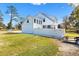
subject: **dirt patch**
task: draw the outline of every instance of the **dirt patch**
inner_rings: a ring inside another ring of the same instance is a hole
[[[76,44],[72,44],[61,42],[59,42],[60,47],[59,48],[60,53],[58,54],[61,56],[79,56],[79,46],[75,45]]]

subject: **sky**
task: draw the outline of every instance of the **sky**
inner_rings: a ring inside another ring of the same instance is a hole
[[[57,17],[57,22],[60,23],[62,22],[63,18],[64,17],[70,15],[71,13],[71,12],[75,9],[66,3],[44,3],[46,4],[42,3],[43,4],[37,3],[0,3],[0,9],[2,12],[4,16],[3,15],[4,21],[3,20],[4,24],[7,24],[9,22],[10,18],[10,17],[7,13],[6,15],[7,7],[11,5],[12,5],[16,7],[18,14],[22,16],[23,17],[27,17],[25,16],[32,15],[33,16],[40,12],[42,12],[49,16],[53,16]],[[15,22],[14,21],[14,23],[15,23]]]

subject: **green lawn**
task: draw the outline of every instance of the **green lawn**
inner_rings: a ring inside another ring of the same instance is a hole
[[[54,40],[51,38],[43,37],[35,35],[27,34],[15,34],[11,33],[13,34],[0,34],[0,55],[8,56],[6,55],[11,56],[16,56],[14,55],[19,56],[48,56],[57,55],[57,52],[59,52],[58,49],[58,44],[57,46],[56,40]]]

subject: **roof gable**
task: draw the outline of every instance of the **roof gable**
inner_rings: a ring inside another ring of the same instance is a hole
[[[45,17],[54,22],[56,22],[57,18],[56,20],[56,17],[52,16],[48,16],[44,13],[40,12],[36,15],[34,16],[27,16],[23,22],[24,23],[28,18],[30,21],[30,18],[35,18],[44,19]]]
[[[56,22],[56,17],[53,16],[51,17],[48,16],[44,13],[41,12],[37,14],[36,17],[44,19],[43,18],[45,17],[52,21]]]

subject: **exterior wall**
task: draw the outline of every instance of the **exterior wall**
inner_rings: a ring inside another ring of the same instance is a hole
[[[41,21],[43,20],[36,17],[34,17],[33,22],[33,29],[38,29],[42,28],[42,24],[39,24],[39,21]],[[34,19],[36,19],[36,23],[34,23]],[[38,19],[38,24],[37,25],[37,21]]]
[[[42,25],[34,23],[33,24],[33,29],[42,29]]]
[[[36,34],[49,37],[60,38],[64,37],[65,31],[64,29],[54,29],[56,30],[50,29],[34,29],[33,32],[33,34]]]
[[[32,33],[33,31],[33,19],[32,21],[33,18],[32,17],[28,17],[22,25],[22,32],[25,33]],[[27,23],[27,20],[29,20],[29,23]]]
[[[56,22],[54,22],[48,18],[40,14],[39,14],[35,17],[30,17],[32,16],[28,17],[27,18],[23,24],[22,25],[22,32],[25,33],[30,33],[39,35],[51,37],[60,38],[64,37],[65,30],[61,29],[58,29],[57,26],[58,26]],[[44,29],[43,26],[44,25],[50,25],[55,26],[55,29],[47,29],[49,28]],[[37,19],[42,21],[42,24],[40,24],[34,23],[34,20],[36,17]],[[43,22],[43,18],[45,18],[45,22]],[[27,23],[27,20],[29,20],[29,23]]]

